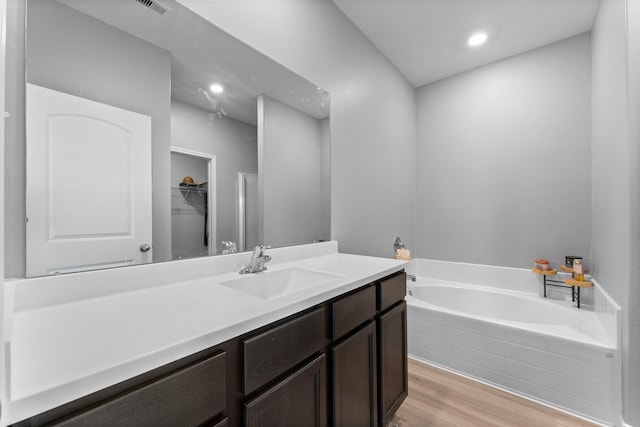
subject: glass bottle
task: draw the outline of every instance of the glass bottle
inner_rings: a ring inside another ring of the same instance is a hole
[[[584,281],[584,276],[583,271],[582,260],[580,259],[575,259],[573,263],[573,274],[572,276],[574,280],[579,281]]]

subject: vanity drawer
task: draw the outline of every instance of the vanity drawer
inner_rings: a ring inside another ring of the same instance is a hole
[[[376,286],[369,286],[337,301],[332,304],[332,339],[335,340],[341,337],[350,331],[356,328],[370,319],[376,314]]]
[[[178,370],[143,386],[115,397],[92,408],[51,424],[58,427],[85,426],[138,425],[167,425],[198,426],[223,412],[226,408],[226,353],[223,352],[189,366]]]
[[[249,394],[295,366],[310,356],[324,348],[325,344],[325,321],[324,308],[320,308],[294,319],[249,339],[243,341],[244,359],[244,391],[245,395]]]
[[[383,311],[397,303],[399,301],[404,300],[406,293],[406,274],[403,270],[403,272],[383,280],[378,283],[378,292],[377,307],[379,311]]]

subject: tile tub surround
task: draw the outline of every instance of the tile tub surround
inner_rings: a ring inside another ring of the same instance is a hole
[[[507,390],[548,405],[608,425],[616,424],[620,411],[620,356],[617,348],[565,340],[537,332],[511,327],[488,321],[437,310],[425,309],[417,304],[412,305],[408,297],[408,328],[409,354],[413,357]],[[514,287],[520,292],[528,291],[529,296],[538,294],[539,286],[530,270],[483,266],[425,260],[413,260],[407,268],[408,273],[416,272],[420,283],[420,276],[432,272],[437,278],[428,277],[426,281],[445,283],[444,278],[454,279],[448,283],[455,285],[472,278],[475,270],[483,287],[492,285],[502,291],[510,291],[508,283],[515,283]],[[594,305],[589,307],[615,343],[620,341],[618,336],[620,313],[618,306],[594,282]],[[555,301],[556,304],[571,304],[570,301]]]
[[[270,270],[293,267],[330,272],[340,276],[331,282],[271,301],[245,294],[217,283],[237,277],[239,269],[249,261],[250,253],[150,265],[10,282],[13,309],[5,319],[10,359],[9,383],[10,401],[3,408],[8,423],[16,422],[217,344],[301,311],[402,269],[406,263],[396,260],[338,253],[336,242],[268,250],[273,259],[269,264]]]

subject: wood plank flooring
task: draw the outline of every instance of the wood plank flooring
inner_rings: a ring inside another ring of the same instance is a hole
[[[574,417],[528,400],[409,358],[409,395],[387,427],[419,427],[426,426],[449,427],[483,426],[510,427],[537,426],[566,427],[592,427],[596,425],[579,418]]]

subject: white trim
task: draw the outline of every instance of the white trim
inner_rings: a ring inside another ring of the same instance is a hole
[[[238,172],[238,240],[238,251],[241,252],[245,251],[245,243],[246,221],[246,215],[245,208],[246,204],[245,195],[245,179],[246,173],[242,172]]]
[[[217,246],[216,221],[216,199],[217,195],[216,178],[216,156],[212,154],[197,151],[175,146],[170,146],[170,153],[177,153],[207,160],[208,164],[207,168],[208,190],[208,198],[207,215],[209,219],[207,224],[208,244],[208,255],[215,255]]]
[[[11,324],[10,319],[12,304],[12,298],[8,298],[5,291],[7,286],[4,281],[5,274],[4,263],[4,227],[0,227],[0,268],[0,320],[5,326],[0,329],[0,426],[5,426],[8,418],[8,414],[9,366],[9,346],[8,342],[10,335],[10,330],[7,330]],[[5,77],[7,46],[7,30],[6,26],[7,18],[7,4],[6,0],[0,0],[0,103],[2,110],[3,117],[0,121],[0,176],[4,176],[4,162],[5,142],[4,138],[5,130]],[[4,224],[4,184],[0,189],[0,224]]]

